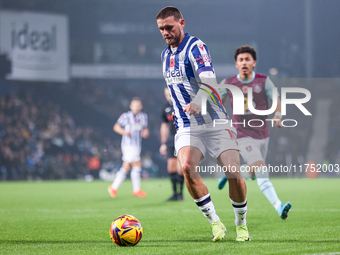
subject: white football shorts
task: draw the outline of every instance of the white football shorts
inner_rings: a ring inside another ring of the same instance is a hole
[[[217,127],[208,127],[204,125],[194,127],[182,128],[178,130],[175,136],[175,145],[176,155],[180,150],[180,149],[186,146],[190,146],[198,148],[201,152],[204,158],[207,151],[216,160],[220,155],[223,152],[230,149],[239,150],[236,138],[236,134],[232,131],[234,130],[215,128]]]
[[[239,138],[238,141],[240,152],[241,155],[244,160],[249,166],[258,161],[265,161],[268,149],[269,139],[269,137],[268,137],[264,139],[255,139],[251,137],[242,137],[244,138]]]
[[[139,147],[131,146],[122,146],[122,159],[123,161],[128,163],[137,162],[141,160],[140,156],[141,150]]]

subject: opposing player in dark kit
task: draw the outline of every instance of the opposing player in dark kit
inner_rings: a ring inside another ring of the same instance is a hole
[[[172,183],[173,195],[166,201],[184,200],[183,195],[183,191],[184,177],[176,157],[175,154],[174,137],[176,133],[176,130],[173,119],[173,109],[169,90],[166,86],[164,89],[164,94],[167,101],[162,110],[162,122],[160,130],[161,141],[161,145],[159,150],[162,155],[167,156],[167,169],[170,176],[171,182]],[[177,184],[179,184],[179,191],[177,191]]]

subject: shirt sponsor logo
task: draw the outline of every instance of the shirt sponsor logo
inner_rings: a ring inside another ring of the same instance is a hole
[[[168,85],[172,84],[176,84],[183,83],[183,82],[185,79],[185,78],[181,69],[177,69],[173,70],[169,70],[164,73],[165,78]]]
[[[203,59],[201,55],[197,57],[195,57],[195,61],[200,64],[201,64],[205,63],[203,61]]]
[[[165,73],[165,77],[168,78],[175,77],[173,78],[178,77],[182,77],[184,76],[181,69],[176,69],[174,70],[169,70]]]
[[[195,61],[200,64],[202,64],[206,62],[211,63],[211,59],[209,55],[207,54],[203,54],[201,55],[197,56],[199,57],[195,57]]]
[[[211,63],[211,59],[209,55],[207,54],[202,54],[203,60],[204,62],[208,62]]]

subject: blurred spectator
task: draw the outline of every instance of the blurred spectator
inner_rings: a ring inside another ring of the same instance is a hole
[[[97,130],[95,130],[91,127],[79,127],[67,111],[62,111],[59,105],[51,102],[44,103],[41,98],[35,98],[29,93],[20,97],[13,92],[10,95],[0,98],[0,178],[4,180],[43,179],[56,179],[83,178],[92,168],[93,164],[89,164],[92,167],[89,169],[87,159],[95,157],[100,167],[101,156],[105,156],[105,160],[111,161],[116,158],[120,149],[112,140],[104,136]]]

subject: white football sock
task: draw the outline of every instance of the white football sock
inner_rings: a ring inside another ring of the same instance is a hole
[[[255,173],[257,180],[259,188],[276,210],[280,205],[281,203],[271,182],[268,177],[269,176],[268,173],[264,172],[262,168],[262,166],[261,166],[257,169],[256,169]]]
[[[211,223],[214,221],[220,221],[220,219],[216,213],[216,211],[210,197],[210,196],[209,192],[208,194],[198,199],[194,199],[194,201],[197,205],[205,217],[207,217],[210,223]]]
[[[277,200],[273,205],[273,206],[275,209],[277,211],[281,205],[282,204],[281,200]]]
[[[134,192],[138,192],[141,188],[141,173],[142,169],[139,167],[132,167],[131,174],[131,178],[133,189]]]
[[[112,184],[112,188],[115,190],[119,190],[118,189],[122,183],[125,179],[127,174],[127,172],[122,166],[118,172],[117,172],[114,180]]]
[[[237,226],[242,225],[246,225],[246,221],[247,207],[247,200],[246,200],[243,202],[236,202],[230,199],[234,210],[235,216],[235,225]]]

